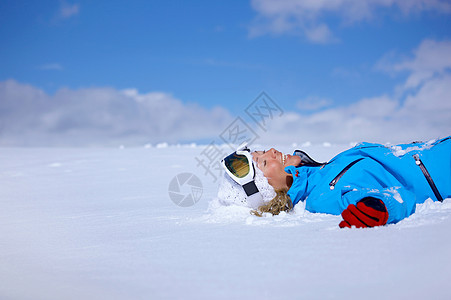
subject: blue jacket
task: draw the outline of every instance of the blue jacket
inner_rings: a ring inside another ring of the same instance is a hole
[[[305,201],[305,207],[309,212],[326,213],[338,215],[350,204],[355,204],[364,197],[372,197],[381,199],[387,208],[389,214],[388,223],[395,223],[409,216],[415,212],[416,203],[422,203],[429,198],[435,201],[451,197],[451,136],[440,140],[423,143],[416,143],[390,146],[368,143],[363,143],[339,154],[322,167],[292,166],[286,167],[285,171],[293,175],[293,183],[288,192],[295,206],[299,201]]]

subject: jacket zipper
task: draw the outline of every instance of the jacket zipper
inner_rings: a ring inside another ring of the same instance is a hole
[[[354,165],[358,162],[365,158],[360,158],[356,160],[355,160],[347,165],[333,180],[329,183],[330,189],[332,190],[334,189],[336,184],[343,175]]]
[[[415,160],[415,163],[419,166],[429,185],[438,201],[443,202],[443,199],[436,186],[433,180],[422,161],[421,160],[418,154],[416,154],[412,156]]]

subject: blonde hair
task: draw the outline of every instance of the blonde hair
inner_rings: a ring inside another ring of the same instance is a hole
[[[290,197],[287,193],[288,190],[284,189],[280,189],[282,190],[276,190],[276,195],[273,199],[266,203],[262,205],[256,210],[252,210],[250,213],[259,217],[262,217],[263,213],[270,213],[273,215],[277,215],[282,211],[290,211],[293,207],[293,205]]]

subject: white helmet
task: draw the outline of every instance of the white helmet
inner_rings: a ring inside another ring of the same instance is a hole
[[[217,197],[219,201],[222,205],[237,205],[244,206],[256,209],[255,204],[250,201],[248,201],[248,197],[242,186],[237,183],[231,178],[225,173],[220,183]],[[274,188],[270,185],[260,169],[256,167],[254,180],[257,187],[265,203],[273,199],[276,195]]]

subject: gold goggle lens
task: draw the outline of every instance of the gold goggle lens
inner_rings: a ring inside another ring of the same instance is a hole
[[[235,176],[239,178],[243,178],[244,177],[249,173],[250,169],[248,158],[244,155],[233,153],[225,158],[224,161],[225,165],[230,172]]]

